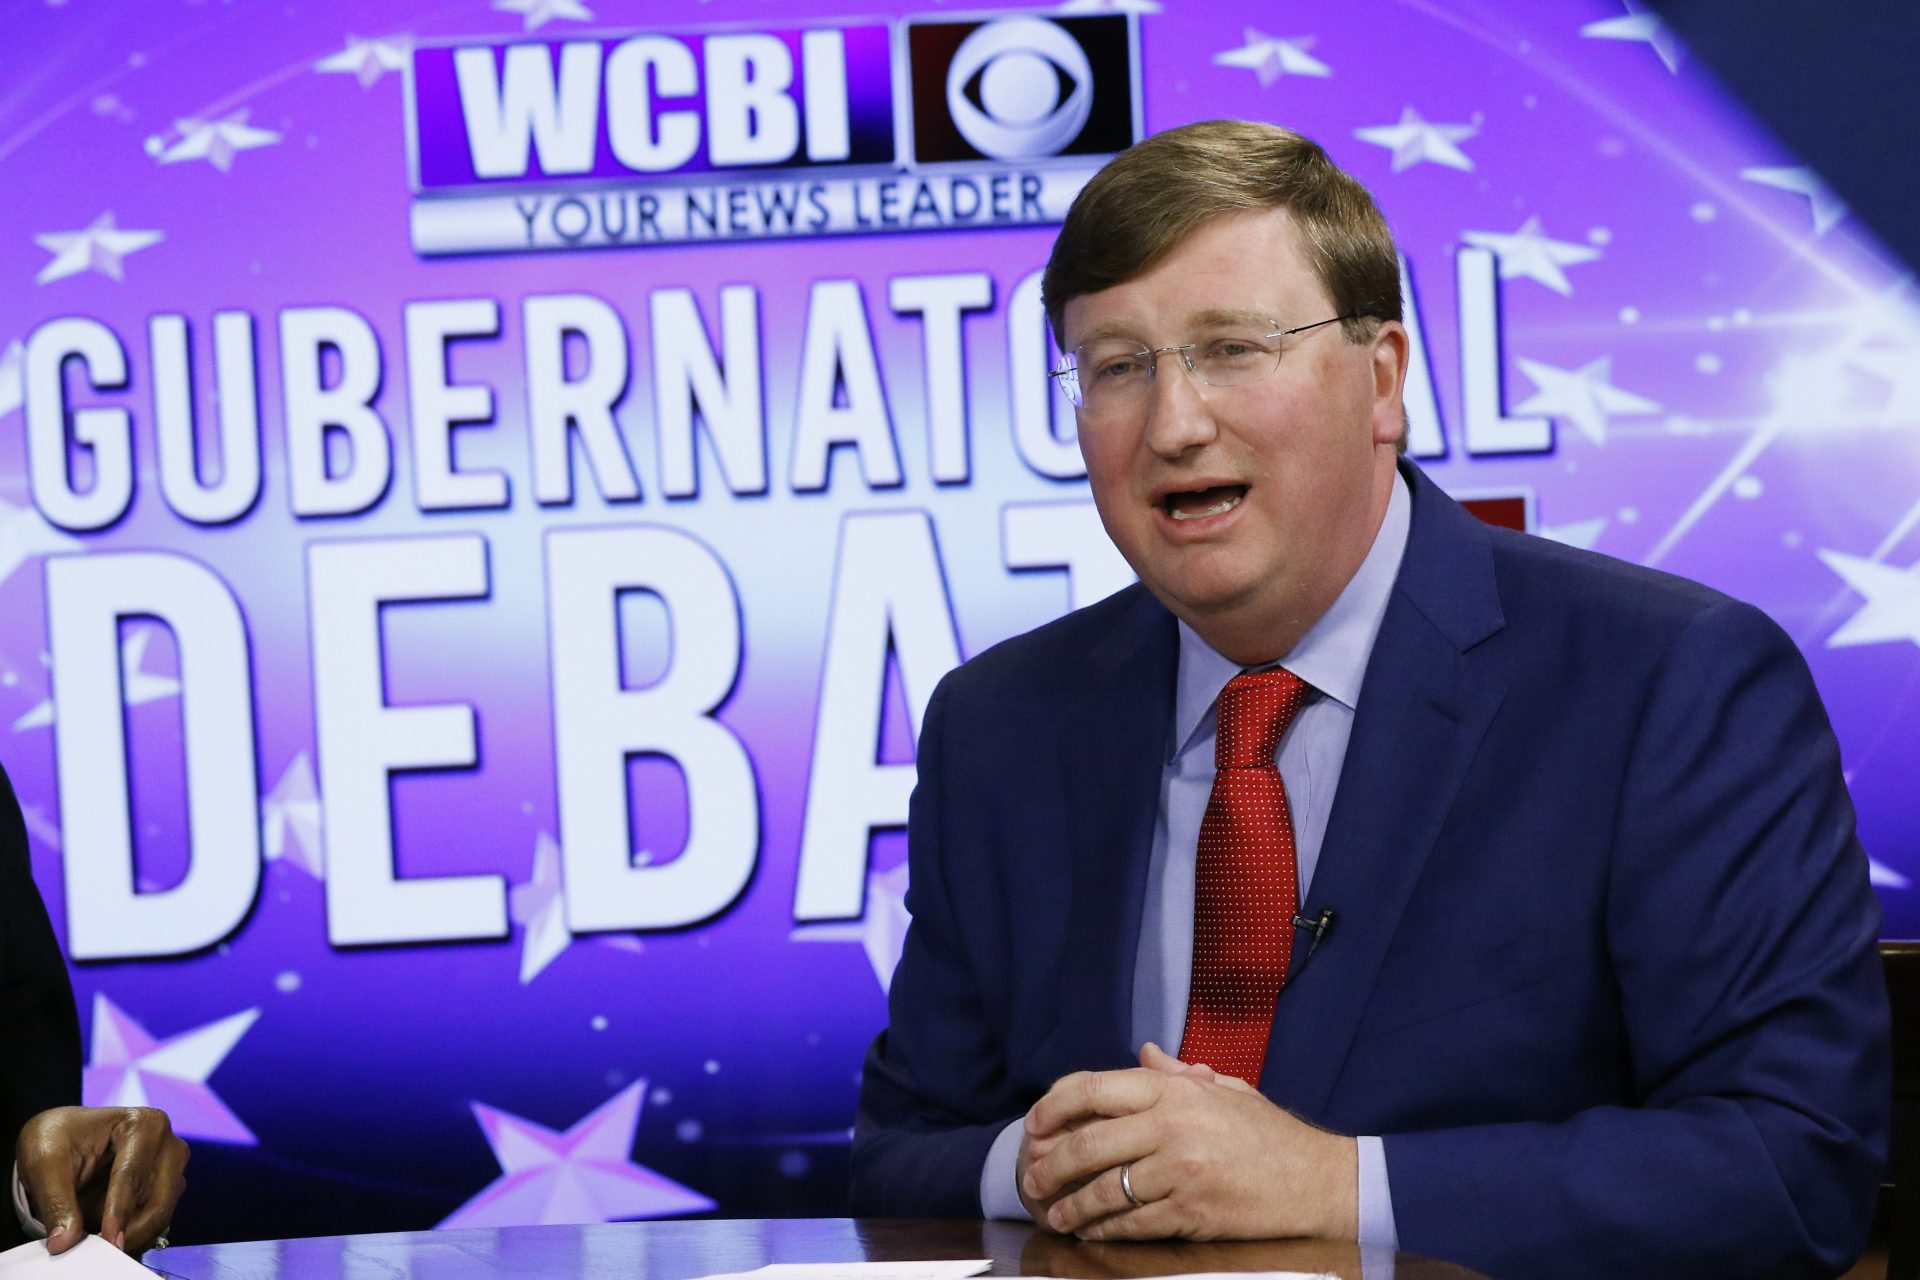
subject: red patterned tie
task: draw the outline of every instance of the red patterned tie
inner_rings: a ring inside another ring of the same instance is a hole
[[[1274,760],[1278,744],[1307,695],[1308,685],[1284,669],[1239,674],[1227,684],[1217,700],[1216,773],[1198,840],[1191,988],[1180,1056],[1258,1086],[1276,1002],[1288,968],[1299,895],[1294,837],[1286,793]]]

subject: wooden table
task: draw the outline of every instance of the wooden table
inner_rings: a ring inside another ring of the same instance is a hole
[[[1022,1224],[998,1222],[818,1219],[717,1219],[421,1232],[249,1242],[175,1248],[147,1255],[147,1263],[164,1275],[188,1280],[529,1280],[534,1277],[618,1277],[622,1280],[689,1280],[714,1273],[747,1271],[775,1262],[991,1258],[994,1276],[1050,1276],[1102,1280],[1212,1271],[1320,1271],[1351,1280],[1474,1280],[1478,1272],[1390,1250],[1369,1252],[1364,1268],[1358,1247],[1314,1240],[1205,1244],[1180,1243],[1096,1244],[1078,1242]]]

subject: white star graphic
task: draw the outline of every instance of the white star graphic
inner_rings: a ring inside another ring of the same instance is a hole
[[[1775,429],[1835,427],[1843,426],[1853,420],[1853,411],[1835,397],[1835,388],[1845,383],[1848,354],[1837,347],[1812,351],[1794,351],[1780,358],[1762,380],[1772,402],[1772,409],[1767,419]]]
[[[241,108],[216,121],[181,119],[174,122],[181,139],[168,147],[158,136],[147,139],[147,149],[160,163],[171,164],[204,158],[223,173],[231,170],[235,156],[240,152],[276,144],[282,138],[278,132],[247,125],[250,108]]]
[[[1244,46],[1216,53],[1212,60],[1215,65],[1254,70],[1262,87],[1266,87],[1285,75],[1328,77],[1332,75],[1331,68],[1306,52],[1315,43],[1315,37],[1305,36],[1284,39],[1272,37],[1251,27],[1243,29]]]
[[[4,352],[0,352],[0,419],[21,407],[24,402],[24,382],[23,378],[24,344],[16,339],[7,345]]]
[[[181,1136],[242,1145],[257,1145],[257,1139],[240,1119],[205,1083],[259,1016],[259,1008],[249,1009],[158,1042],[103,994],[96,994],[90,1061],[83,1073],[83,1101],[90,1106],[153,1106],[166,1111],[174,1131]]]
[[[1903,274],[1878,293],[1855,302],[1849,307],[1843,346],[1861,347],[1877,341],[1920,347],[1920,291],[1912,274]]]
[[[642,1078],[562,1133],[475,1101],[471,1105],[503,1173],[438,1225],[443,1228],[553,1224],[575,1224],[673,1216],[716,1209],[715,1201],[634,1162],[631,1156],[647,1082]]]
[[[1609,523],[1607,516],[1556,526],[1543,526],[1538,530],[1541,536],[1565,545],[1585,550],[1593,550]]]
[[[1869,349],[1852,352],[1848,357],[1849,362],[1889,384],[1891,391],[1882,412],[1883,421],[1889,425],[1920,425],[1920,349],[1898,350]]]
[[[1529,278],[1565,296],[1571,296],[1573,289],[1561,267],[1591,262],[1601,257],[1600,250],[1585,245],[1552,239],[1542,234],[1539,216],[1532,216],[1515,233],[1505,234],[1466,230],[1461,237],[1469,244],[1490,249],[1497,255],[1500,279]]]
[[[1685,53],[1684,47],[1664,20],[1649,11],[1637,0],[1622,0],[1627,15],[1588,23],[1581,27],[1583,37],[1647,42],[1670,72],[1676,73]]]
[[[124,705],[129,707],[179,695],[180,682],[172,677],[147,673],[141,669],[151,635],[151,629],[143,628],[134,632],[121,644],[122,681]],[[55,706],[50,698],[39,703],[15,720],[12,727],[16,732],[51,725],[55,718]]]
[[[4,582],[29,558],[39,555],[84,550],[84,543],[54,528],[31,507],[17,507],[0,500],[0,582]]]
[[[1866,601],[1865,605],[1842,625],[1826,641],[1829,649],[1906,640],[1920,647],[1920,561],[1902,571],[1875,560],[1826,549],[1817,552],[1820,559]]]
[[[1910,887],[1911,882],[1908,877],[1893,869],[1875,861],[1869,857],[1870,884],[1877,886],[1904,889]]]
[[[35,277],[36,283],[41,284],[89,271],[106,275],[115,280],[123,279],[121,262],[124,257],[159,242],[165,235],[157,230],[121,230],[112,211],[108,210],[99,215],[87,228],[78,231],[38,233],[35,237],[36,243],[56,256]]]
[[[1611,357],[1601,357],[1571,372],[1524,358],[1516,360],[1521,372],[1536,384],[1537,392],[1513,410],[1522,414],[1550,414],[1570,422],[1597,446],[1607,443],[1608,414],[1645,414],[1658,412],[1662,406],[1651,400],[1610,385]]]
[[[22,821],[28,832],[48,847],[56,851],[62,849],[62,839],[59,825],[51,820],[41,806],[32,804],[25,804],[21,806]]]
[[[1471,171],[1474,167],[1472,160],[1454,144],[1474,136],[1478,132],[1480,120],[1464,124],[1443,124],[1425,121],[1412,106],[1404,106],[1398,124],[1358,128],[1354,135],[1362,140],[1392,150],[1392,170],[1397,173],[1425,160],[1463,171]]]
[[[268,860],[284,860],[300,868],[317,880],[324,875],[324,849],[322,837],[322,814],[313,767],[307,751],[302,750],[296,755],[262,801],[264,857]]]
[[[542,832],[537,836],[530,881],[512,887],[509,892],[510,919],[524,928],[519,980],[522,985],[528,984],[572,943],[573,937],[565,919],[561,879],[559,846],[549,834]]]
[[[346,38],[346,48],[317,61],[313,66],[317,72],[355,75],[363,89],[369,88],[389,71],[400,71],[405,67],[410,48],[410,37],[402,36],[385,39],[357,39],[350,35]]]
[[[861,944],[883,993],[890,989],[891,979],[900,959],[905,934],[910,919],[904,903],[908,882],[908,865],[903,862],[890,870],[870,872],[868,876],[865,915],[858,921],[804,925],[792,930],[790,940],[802,942],[857,942]]]
[[[1741,176],[1745,180],[1806,197],[1809,202],[1816,236],[1822,235],[1846,216],[1849,207],[1811,170],[1804,167],[1778,166],[1759,166],[1742,169]]]
[[[492,7],[497,11],[518,13],[524,16],[523,30],[535,30],[552,20],[592,21],[594,16],[581,0],[494,0]]]

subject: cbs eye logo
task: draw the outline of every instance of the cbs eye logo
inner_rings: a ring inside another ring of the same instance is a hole
[[[1116,153],[1137,141],[1137,97],[1135,93],[1132,21],[1124,14],[1046,19],[1023,15],[986,20],[914,22],[907,26],[913,160],[920,164],[990,160],[1021,162]]]

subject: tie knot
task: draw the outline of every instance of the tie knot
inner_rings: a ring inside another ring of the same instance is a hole
[[[1278,745],[1292,719],[1304,703],[1309,686],[1290,672],[1277,668],[1263,671],[1243,673],[1230,680],[1217,699],[1216,724],[1216,768],[1273,768]]]

